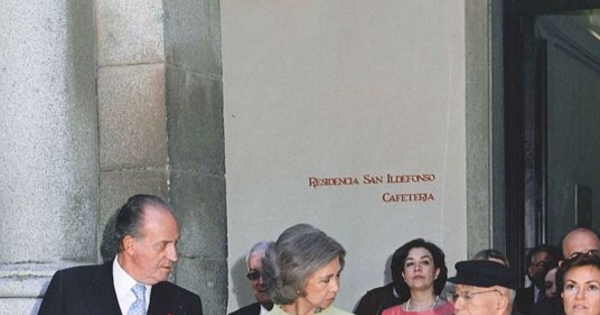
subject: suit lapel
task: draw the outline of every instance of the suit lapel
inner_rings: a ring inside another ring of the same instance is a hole
[[[122,315],[118,302],[114,288],[112,270],[112,261],[99,266],[88,287],[86,293],[87,305],[91,315],[98,315],[115,314]]]
[[[259,315],[261,310],[261,304],[257,302],[256,304],[255,302],[252,312],[253,315]]]
[[[148,310],[147,315],[172,315],[179,314],[177,310],[169,310],[168,298],[166,294],[165,288],[161,281],[161,283],[154,284],[152,288]]]

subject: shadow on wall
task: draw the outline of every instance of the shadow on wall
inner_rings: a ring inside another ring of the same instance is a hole
[[[383,272],[383,276],[384,282],[383,280],[383,285],[387,284],[393,281],[393,279],[391,273],[391,264],[393,256],[393,254],[390,254],[386,260],[385,266]]]
[[[236,261],[231,267],[232,291],[235,298],[239,308],[250,304],[256,302],[256,300],[252,292],[249,281],[246,277],[247,269],[244,255],[238,259]]]
[[[353,306],[352,310],[355,310],[364,294],[368,291],[374,289],[374,288],[383,286],[393,281],[393,279],[391,273],[391,264],[393,256],[393,252],[392,254],[390,254],[386,260],[384,268],[382,273],[383,275],[383,282],[377,286],[365,288],[361,295],[358,299]]]
[[[103,231],[101,244],[100,249],[100,253],[103,263],[111,261],[115,258],[119,250],[120,243],[118,238],[116,236],[116,218],[119,211],[115,211],[115,213],[111,216],[107,222]]]

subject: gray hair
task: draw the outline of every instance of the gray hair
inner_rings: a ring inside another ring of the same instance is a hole
[[[263,278],[267,290],[273,302],[283,305],[292,304],[299,296],[305,296],[305,288],[310,275],[322,268],[333,260],[338,258],[342,268],[344,267],[346,250],[338,242],[320,230],[308,224],[297,224],[285,230],[279,237],[276,242],[270,244],[263,259]]]
[[[514,301],[516,297],[516,291],[511,289],[509,289],[509,296],[508,294],[509,300],[511,304],[515,302]]]
[[[509,264],[508,258],[500,251],[493,249],[483,249],[475,254],[472,258],[471,260],[489,260],[496,259],[501,261],[508,267],[510,267]]]
[[[265,254],[265,253],[268,248],[270,243],[273,243],[271,242],[265,241],[262,241],[255,243],[251,248],[247,254],[245,259],[247,270],[250,271],[250,258],[254,255],[259,253],[261,257],[261,261]]]

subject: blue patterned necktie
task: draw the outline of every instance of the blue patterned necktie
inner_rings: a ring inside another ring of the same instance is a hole
[[[127,314],[128,315],[144,315],[146,314],[145,307],[146,303],[145,302],[145,293],[146,289],[145,285],[138,283],[131,289],[136,297],[136,301],[131,305]]]

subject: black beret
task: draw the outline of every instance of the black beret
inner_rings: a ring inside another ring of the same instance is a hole
[[[448,281],[457,284],[470,285],[480,287],[485,287],[500,286],[511,289],[517,290],[518,286],[518,276],[503,264],[487,260],[471,260],[469,261],[462,261],[455,264],[456,272],[457,270],[456,276],[448,279]]]

